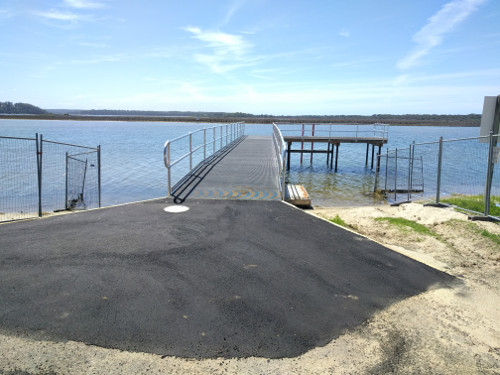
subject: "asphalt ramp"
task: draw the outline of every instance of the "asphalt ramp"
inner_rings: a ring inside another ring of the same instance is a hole
[[[168,213],[163,208],[174,205],[169,199],[156,200],[71,214],[0,225],[0,329],[1,333],[55,341],[72,340],[108,348],[193,358],[254,356],[272,358],[292,357],[324,345],[344,332],[361,324],[376,312],[394,303],[434,287],[445,287],[454,281],[452,277],[366,239],[278,201],[188,200],[186,209]]]

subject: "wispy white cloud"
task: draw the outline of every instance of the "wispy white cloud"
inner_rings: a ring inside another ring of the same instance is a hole
[[[0,19],[3,18],[3,19],[8,18],[10,18],[14,16],[13,10],[5,8],[0,8]]]
[[[106,43],[102,43],[86,42],[80,42],[79,44],[84,47],[99,48],[106,48],[108,45]]]
[[[53,9],[45,12],[36,12],[36,15],[45,19],[50,20],[64,21],[73,22],[81,21],[89,18],[88,17],[88,16],[71,12],[62,12],[58,10]]]
[[[443,6],[439,11],[429,18],[428,23],[413,36],[413,41],[418,45],[410,52],[397,62],[397,67],[401,70],[408,70],[414,66],[434,48],[441,44],[445,35],[453,31],[455,27],[463,21],[487,0],[452,0]]]
[[[102,2],[95,1],[81,0],[64,0],[65,5],[75,8],[80,9],[93,9],[102,8],[107,7],[105,6],[107,5]]]
[[[200,53],[194,55],[196,61],[207,66],[213,71],[217,73],[224,73],[239,67],[252,65],[256,63],[256,59],[250,57],[248,54],[252,47],[241,35],[230,34],[218,31],[204,31],[196,27],[185,27],[184,30],[190,32],[194,38],[204,42],[211,51],[211,54]]]
[[[224,25],[230,22],[235,13],[241,8],[244,2],[244,0],[234,0],[231,4],[228,10],[224,19],[223,24]]]
[[[338,35],[346,38],[350,37],[350,32],[348,30],[342,29],[344,30],[339,31]]]

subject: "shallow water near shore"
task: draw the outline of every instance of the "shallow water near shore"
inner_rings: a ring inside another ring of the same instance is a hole
[[[163,146],[166,140],[171,139],[204,127],[211,127],[216,124],[194,123],[166,123],[95,121],[0,120],[0,136],[23,137],[34,137],[36,133],[43,134],[44,139],[93,147],[101,144],[102,152],[102,206],[111,205],[167,196],[167,173],[163,161]],[[326,206],[344,206],[378,204],[385,203],[384,199],[374,196],[373,192],[375,175],[375,169],[371,169],[371,158],[365,167],[366,144],[342,144],[339,149],[338,171],[336,173],[326,165],[326,154],[315,154],[311,164],[309,155],[305,153],[301,164],[299,154],[292,154],[288,179],[290,183],[303,185],[312,197],[313,205]],[[423,127],[389,127],[389,143],[383,147],[382,152],[389,148],[408,147],[412,141],[423,142],[437,141],[441,135],[446,139],[474,137],[479,135],[479,128]],[[246,135],[272,135],[271,125],[246,124]],[[54,209],[60,204],[53,202]],[[466,161],[457,159],[457,163]]]

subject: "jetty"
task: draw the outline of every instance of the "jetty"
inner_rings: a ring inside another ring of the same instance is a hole
[[[352,232],[282,202],[286,194],[284,190],[285,144],[275,127],[273,137],[244,136],[244,124],[233,124],[199,131],[166,143],[164,152],[169,178],[169,197],[0,225],[0,298],[1,334],[26,342],[24,357],[46,359],[51,347],[91,348],[94,354],[97,347],[108,348],[124,355],[123,351],[155,354],[157,360],[170,356],[195,360],[258,357],[265,359],[296,357],[326,344],[361,325],[380,311],[400,301],[441,285],[446,287],[456,280],[452,277],[384,247]],[[191,199],[181,206],[187,192],[222,189],[221,199]],[[255,187],[276,192],[265,197],[254,191],[254,201],[248,198]],[[248,189],[244,193],[236,191],[235,185]],[[175,171],[182,166],[190,172]],[[238,199],[229,193],[246,197]]]
[[[387,143],[387,124],[361,125],[321,124],[293,124],[277,123],[273,124],[272,136],[253,136],[245,135],[245,123],[235,123],[206,128],[166,142],[164,149],[165,165],[168,171],[168,193],[180,204],[187,198],[262,200],[284,200],[301,207],[310,207],[311,199],[304,187],[287,183],[287,170],[291,168],[291,153],[300,153],[300,160],[302,164],[304,154],[310,154],[310,160],[312,164],[314,154],[326,154],[326,162],[337,173],[339,158],[339,146],[343,143],[353,143],[366,144],[366,154],[365,165],[368,165],[370,144],[371,146],[371,168],[374,168],[375,150],[376,146],[380,155],[382,146]],[[300,148],[293,149],[293,143],[300,144]],[[180,164],[185,167],[177,171]]]

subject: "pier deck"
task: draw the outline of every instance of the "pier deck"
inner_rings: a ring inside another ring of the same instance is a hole
[[[284,140],[287,145],[287,168],[290,168],[291,161],[290,157],[292,153],[311,154],[311,163],[312,161],[312,154],[318,153],[327,154],[327,164],[333,169],[333,161],[335,160],[334,169],[336,173],[338,169],[338,159],[339,147],[341,143],[363,143],[367,145],[366,152],[366,158],[365,165],[368,166],[369,154],[369,147],[372,146],[371,159],[371,169],[374,165],[375,151],[375,146],[378,146],[378,154],[380,154],[382,146],[388,142],[387,137],[380,137],[376,136],[370,137],[346,136],[335,137],[327,136],[317,136],[294,135],[290,136],[283,136]],[[327,149],[314,149],[314,143],[320,143],[327,144]],[[301,143],[301,149],[292,149],[292,143]],[[303,147],[304,143],[311,143],[311,148],[308,150]],[[379,169],[379,165],[377,163],[377,170]]]
[[[246,136],[245,138],[230,147],[222,153],[204,163],[198,168],[192,171],[183,184],[176,189],[172,195],[179,201],[189,198],[264,200],[280,200],[279,173],[272,137],[268,136]]]

